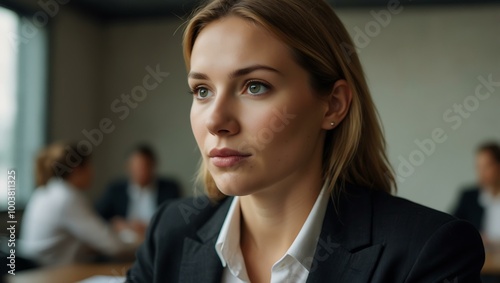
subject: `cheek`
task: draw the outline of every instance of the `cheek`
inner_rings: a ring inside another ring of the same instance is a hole
[[[202,149],[204,148],[202,147],[203,143],[202,140],[204,135],[207,130],[205,126],[204,128],[202,124],[203,119],[201,115],[201,112],[193,105],[191,109],[190,115],[190,119],[192,131],[196,141],[201,150]]]
[[[285,158],[294,158],[294,155],[300,151],[307,152],[307,148],[314,146],[315,137],[320,133],[320,123],[317,105],[314,100],[310,99],[290,100],[276,102],[268,107],[261,107],[257,110],[252,111],[252,116],[245,119],[249,137],[254,141],[253,146],[260,151],[265,152],[265,155],[276,161],[286,161]]]

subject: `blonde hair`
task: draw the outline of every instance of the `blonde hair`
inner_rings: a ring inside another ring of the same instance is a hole
[[[310,75],[310,84],[321,94],[330,93],[335,82],[340,79],[345,79],[350,86],[353,96],[350,109],[342,122],[333,130],[327,131],[324,144],[322,166],[323,180],[327,182],[330,192],[341,191],[346,182],[391,193],[397,189],[393,170],[386,155],[386,145],[378,115],[365,79],[362,67],[349,34],[330,6],[322,0],[213,0],[195,10],[186,28],[183,39],[183,48],[186,67],[189,72],[192,48],[197,37],[204,27],[215,20],[228,16],[237,16],[255,23],[266,29],[288,45],[294,58]],[[205,161],[201,159],[197,179],[203,183],[208,196],[213,199],[219,199],[225,197],[219,190],[206,166]]]
[[[35,180],[37,188],[45,186],[50,179],[54,177],[60,177],[64,179],[71,174],[72,170],[75,166],[69,164],[67,158],[70,152],[77,152],[77,147],[75,144],[62,142],[58,142],[49,145],[38,152],[35,162]],[[79,155],[81,159],[77,166],[84,166],[87,162],[90,156]],[[60,169],[64,170],[61,174]]]

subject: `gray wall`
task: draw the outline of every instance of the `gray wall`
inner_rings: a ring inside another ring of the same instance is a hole
[[[181,22],[169,20],[104,24],[97,22],[93,18],[64,7],[53,19],[52,28],[52,46],[51,66],[52,72],[49,131],[50,141],[71,140],[84,143],[92,147],[96,177],[90,197],[96,197],[109,180],[124,174],[125,154],[134,144],[145,141],[150,143],[155,147],[160,158],[159,174],[176,178],[183,187],[187,196],[191,191],[191,180],[198,161],[198,152],[191,132],[188,115],[191,99],[188,93],[181,47],[181,31],[174,33]],[[158,69],[161,73],[158,81],[149,73]],[[151,78],[144,85],[144,79],[147,75]],[[124,101],[124,96],[129,96],[130,102]]]
[[[385,128],[390,159],[399,177],[399,195],[441,210],[449,210],[453,207],[459,188],[474,181],[474,148],[485,139],[500,139],[500,6],[485,6],[480,7],[435,7],[431,8],[401,7],[400,13],[391,13],[391,20],[374,35],[368,42],[361,45],[360,54],[372,92]],[[373,25],[374,17],[372,11],[349,10],[338,12],[353,37],[359,35],[359,29],[365,31],[366,25]],[[480,94],[492,93],[484,100],[476,98],[476,87],[482,84],[478,77],[487,79],[490,75],[497,85],[493,90],[480,89]],[[456,105],[463,105],[464,118],[454,111]],[[430,145],[435,129],[438,133],[434,148]],[[423,151],[416,142],[427,144],[428,151]],[[378,31],[371,26],[369,31]]]
[[[464,184],[474,181],[473,164],[473,149],[481,140],[493,138],[500,140],[500,87],[493,88],[490,97],[468,106],[470,116],[457,124],[457,114],[446,112],[455,105],[474,102],[475,89],[480,83],[478,76],[500,82],[500,6],[469,6],[465,8],[455,7],[403,7],[396,11],[385,10],[392,18],[381,25],[374,15],[384,8],[337,11],[352,35],[358,38],[361,30],[368,37],[358,42],[360,56],[385,128],[391,161],[400,176],[399,195],[441,210],[449,210],[455,200],[458,188]],[[61,12],[54,18],[53,71],[50,130],[51,140],[66,139],[89,140],[81,133],[98,127],[101,119],[108,119],[114,128],[94,147],[96,171],[95,187],[92,196],[96,196],[107,181],[123,172],[123,156],[127,149],[138,141],[148,140],[156,147],[161,158],[160,173],[176,177],[181,181],[186,195],[192,192],[192,177],[196,169],[199,154],[190,129],[189,110],[191,99],[188,95],[181,45],[182,20],[131,21],[102,24],[70,10]],[[122,120],[125,104],[120,102],[121,96],[141,89],[148,65],[154,69],[158,64],[161,71],[170,73],[157,87],[149,91],[135,108],[128,107],[129,115]],[[439,128],[446,139],[429,152],[422,153],[414,141],[432,139],[434,130]],[[400,166],[402,159],[414,163],[412,172]]]
[[[160,157],[160,173],[179,178],[187,195],[191,190],[191,182],[198,160],[198,151],[191,130],[189,119],[189,113],[192,97],[188,94],[188,90],[181,46],[181,29],[176,34],[180,21],[153,21],[144,23],[131,23],[115,24],[106,28],[105,47],[106,56],[103,68],[105,73],[98,107],[101,118],[108,117],[115,122],[116,128],[114,132],[106,136],[104,142],[97,152],[103,153],[98,158],[98,166],[106,173],[105,177],[120,174],[123,169],[123,154],[134,144],[143,140],[150,141],[156,148]],[[150,73],[146,68],[164,73],[158,82],[151,78],[148,84],[158,84],[155,88],[147,91],[145,96],[139,91],[143,85],[143,79]],[[122,94],[131,96],[133,102],[130,106],[122,101]],[[133,98],[132,93],[137,93],[138,101]]]

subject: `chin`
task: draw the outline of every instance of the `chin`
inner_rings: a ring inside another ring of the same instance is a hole
[[[250,186],[249,188],[249,183],[244,181],[244,178],[239,178],[239,180],[237,181],[233,179],[229,179],[222,180],[216,177],[215,176],[214,180],[217,185],[218,189],[224,194],[228,196],[243,196],[252,194],[255,190],[255,186]]]
[[[240,189],[242,188],[233,187],[235,186],[225,185],[217,185],[217,186],[221,192],[225,195],[230,196],[242,196],[247,195],[252,193],[253,192],[248,192],[245,190]]]

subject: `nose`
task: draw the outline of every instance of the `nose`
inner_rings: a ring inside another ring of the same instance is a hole
[[[206,120],[206,126],[210,134],[220,136],[229,136],[237,134],[239,132],[240,128],[237,117],[238,109],[236,98],[232,94],[228,93],[220,93],[214,100],[209,111],[208,117]]]

